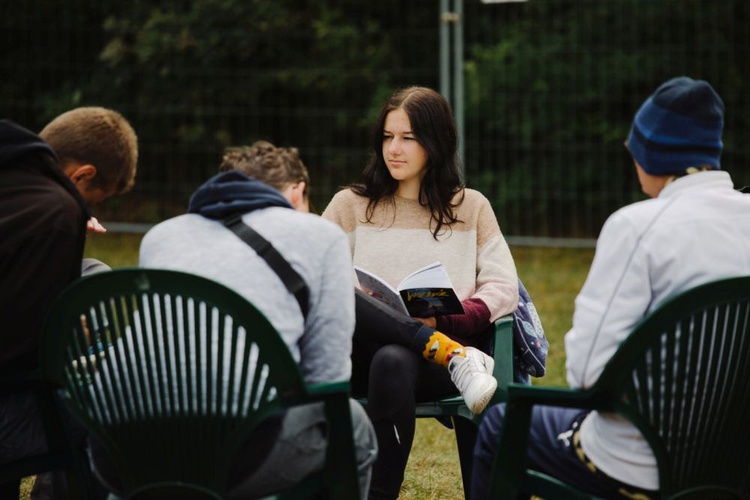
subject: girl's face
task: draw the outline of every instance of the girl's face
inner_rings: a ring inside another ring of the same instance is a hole
[[[419,185],[425,172],[425,167],[428,161],[428,156],[426,151],[418,141],[412,131],[409,117],[403,109],[397,109],[388,113],[384,124],[382,148],[383,158],[391,176],[401,184],[414,184]]]

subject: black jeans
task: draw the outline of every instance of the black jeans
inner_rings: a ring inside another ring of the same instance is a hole
[[[367,411],[376,431],[379,446],[378,457],[374,465],[370,489],[370,498],[397,498],[404,478],[404,473],[414,437],[416,402],[457,394],[457,390],[446,368],[425,360],[421,353],[425,346],[423,340],[432,330],[424,326],[420,321],[394,311],[389,307],[357,290],[356,295],[356,326],[353,341],[352,365],[352,386],[355,396],[367,398]]]

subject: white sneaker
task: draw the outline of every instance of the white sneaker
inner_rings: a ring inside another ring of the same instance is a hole
[[[486,373],[493,376],[495,362],[493,357],[488,355],[482,351],[478,349],[471,347],[467,347],[467,357],[468,355],[468,350],[471,349],[479,358],[480,365],[483,365]]]
[[[471,412],[476,415],[482,412],[494,394],[497,387],[497,380],[491,375],[494,367],[494,359],[474,347],[466,347],[466,357],[455,356],[451,359],[448,367],[452,380],[458,389]]]

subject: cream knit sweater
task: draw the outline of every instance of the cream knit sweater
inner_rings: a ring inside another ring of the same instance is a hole
[[[348,236],[354,264],[373,272],[395,286],[406,276],[417,269],[439,260],[446,268],[459,298],[464,302],[467,315],[480,314],[476,306],[484,310],[484,319],[468,330],[453,324],[466,322],[461,319],[438,317],[438,329],[461,336],[470,336],[485,328],[488,324],[516,309],[518,300],[517,274],[512,256],[500,229],[489,201],[479,191],[464,189],[464,199],[454,210],[460,222],[442,229],[436,241],[430,227],[431,218],[428,209],[416,201],[394,196],[393,200],[385,199],[378,204],[370,222],[366,222],[367,199],[346,188],[335,195],[323,213],[323,217],[339,224]],[[455,201],[460,200],[460,192]]]

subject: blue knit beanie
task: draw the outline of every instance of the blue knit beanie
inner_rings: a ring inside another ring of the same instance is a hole
[[[662,84],[643,104],[636,114],[631,129],[627,144],[629,151],[640,166],[648,173],[654,175],[667,175],[684,173],[688,168],[706,165],[720,170],[720,157],[723,145],[721,138],[723,127],[724,103],[708,82],[684,77],[676,77]]]

